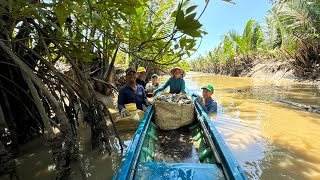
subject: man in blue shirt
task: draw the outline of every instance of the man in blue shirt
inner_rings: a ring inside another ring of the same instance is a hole
[[[196,99],[202,106],[206,112],[207,113],[209,114],[217,111],[217,103],[216,101],[211,98],[213,97],[211,97],[214,91],[214,90],[213,86],[209,85],[208,85],[201,88],[202,89],[202,93],[203,99],[202,99],[198,96]]]
[[[146,96],[144,89],[141,85],[137,84],[136,81],[137,75],[135,70],[131,68],[130,68],[126,70],[126,79],[127,83],[123,86],[121,87],[119,91],[118,102],[118,108],[122,117],[129,116],[130,116],[130,112],[126,109],[124,105],[130,103],[136,103],[137,109],[141,109],[142,111],[142,106],[143,104],[147,106],[150,104]]]

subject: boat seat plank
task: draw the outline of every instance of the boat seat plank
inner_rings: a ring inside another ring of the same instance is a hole
[[[224,175],[220,167],[215,164],[209,164],[187,163],[173,163],[151,162],[147,162],[145,163],[139,163],[136,172],[134,179],[139,180],[177,180],[199,180],[203,179],[220,180],[225,179]]]

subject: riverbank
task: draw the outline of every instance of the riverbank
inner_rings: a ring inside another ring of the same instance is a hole
[[[262,60],[257,60],[253,62],[253,66],[250,71],[246,74],[243,76],[248,77],[250,77],[266,79],[271,80],[283,80],[299,82],[312,83],[319,83],[320,85],[320,76],[319,76],[315,79],[314,80],[314,76],[304,77],[306,78],[299,77],[295,75],[295,72],[293,68],[287,63],[289,62],[281,62],[274,60],[268,60],[260,61]]]
[[[250,65],[251,68],[245,68],[239,65],[237,66],[235,71],[239,71],[242,73],[234,73],[230,70],[231,71],[225,71],[226,67],[219,68],[215,67],[213,69],[215,70],[211,71],[205,70],[204,73],[208,73],[220,75],[234,76],[247,77],[258,78],[266,80],[276,80],[274,81],[284,80],[294,82],[312,83],[320,84],[320,73],[303,77],[299,77],[294,74],[296,74],[294,69],[293,68],[288,62],[284,62],[278,61],[274,59],[255,59]],[[218,70],[221,69],[220,71]]]

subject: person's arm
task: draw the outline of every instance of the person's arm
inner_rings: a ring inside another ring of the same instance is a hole
[[[182,80],[181,87],[181,93],[186,94],[185,86],[185,82],[183,78]]]
[[[125,101],[125,89],[124,88],[120,88],[118,98],[118,108],[120,112],[123,108],[126,108],[124,107]]]
[[[143,99],[144,100],[143,103],[144,104],[147,106],[151,104],[150,103],[148,99],[144,90],[145,89],[142,89],[142,93]]]
[[[166,83],[161,86],[161,87],[154,91],[154,95],[155,95],[159,92],[162,91],[169,86],[170,82],[170,79],[169,79],[165,82]]]

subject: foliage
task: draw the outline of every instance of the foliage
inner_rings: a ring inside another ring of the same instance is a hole
[[[67,1],[49,0],[44,1],[36,0],[2,0],[0,7],[0,57],[0,107],[4,108],[0,121],[4,121],[9,131],[8,140],[14,148],[18,149],[19,145],[43,134],[45,130],[51,131],[53,126],[60,130],[59,135],[51,133],[49,139],[56,161],[57,179],[70,175],[70,163],[75,160],[79,160],[76,136],[78,120],[82,119],[87,122],[91,129],[92,136],[91,140],[93,148],[98,148],[103,152],[111,152],[109,139],[110,133],[105,121],[105,117],[110,115],[104,105],[96,95],[94,90],[96,79],[89,76],[97,76],[102,80],[105,92],[116,90],[112,84],[112,74],[115,64],[137,66],[142,64],[149,68],[155,65],[161,65],[168,66],[182,61],[179,65],[187,69],[187,65],[183,58],[191,55],[196,49],[196,41],[207,33],[201,30],[200,15],[195,13],[196,6],[188,0],[86,0]],[[63,62],[69,65],[70,69],[64,68],[64,75],[57,67],[58,62]]]
[[[242,67],[250,67],[252,61],[252,57],[257,58],[275,58],[279,60],[286,60],[296,71],[296,75],[301,76],[309,76],[309,75],[319,71],[319,63],[320,55],[316,53],[317,51],[320,32],[320,5],[319,1],[306,0],[290,0],[288,1],[273,1],[273,6],[269,11],[265,21],[266,27],[264,30],[258,23],[255,23],[253,19],[248,21],[242,35],[239,35],[236,31],[231,31],[226,34],[219,46],[215,48],[205,56],[196,58],[192,61],[191,66],[194,70],[201,70],[208,71],[208,67],[215,69],[218,64],[231,68],[235,68],[239,63]],[[202,63],[208,64],[203,66]],[[229,65],[233,63],[233,67]],[[312,75],[312,79],[316,76]],[[242,68],[242,71],[247,69]]]

